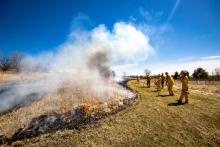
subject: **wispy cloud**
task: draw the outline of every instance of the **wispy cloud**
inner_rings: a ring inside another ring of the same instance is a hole
[[[150,64],[130,64],[128,67],[127,65],[123,66],[118,66],[118,67],[114,69],[120,74],[124,72],[128,72],[126,73],[135,75],[138,74],[143,74],[146,68],[151,70],[152,72],[152,74],[157,74],[162,72],[166,72],[166,71],[172,74],[176,71],[180,72],[182,70],[187,70],[192,74],[195,69],[201,67],[208,71],[210,75],[211,74],[216,74],[216,69],[220,69],[220,56],[211,56],[209,57],[199,58],[191,60],[179,61],[165,62]]]
[[[140,7],[139,10],[140,14],[148,21],[151,21],[152,20],[152,16],[149,11],[146,10],[142,7]]]
[[[179,5],[181,0],[176,0],[176,1],[167,19],[167,23],[168,22],[171,20],[175,13]]]
[[[188,56],[190,57],[181,58],[176,61],[178,62],[187,62],[195,60],[197,58],[194,56]]]
[[[216,59],[220,58],[220,55],[216,56],[211,56],[203,57],[200,59],[205,60]]]

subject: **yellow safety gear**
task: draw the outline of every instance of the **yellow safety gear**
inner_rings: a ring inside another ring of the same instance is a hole
[[[172,76],[168,75],[166,77],[166,83],[168,87],[168,91],[171,96],[175,95],[174,94],[173,90],[174,80]]]
[[[188,82],[189,80],[187,76],[186,76],[181,79],[182,85],[182,89],[188,90]]]
[[[156,85],[158,90],[161,90],[162,86],[161,84],[162,78],[160,76],[156,82]]]
[[[172,76],[168,75],[167,77],[166,75],[166,80],[167,86],[172,85],[174,85],[174,80]]]
[[[182,91],[179,99],[182,103],[182,99],[185,97],[185,102],[189,103],[188,102],[188,93],[189,95],[188,88],[188,84],[189,78],[186,76],[185,76],[181,79],[182,85]]]

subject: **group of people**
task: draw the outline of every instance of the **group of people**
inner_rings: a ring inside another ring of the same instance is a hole
[[[168,88],[168,91],[170,96],[174,96],[173,88],[174,82],[174,80],[172,76],[171,77],[167,71],[166,74],[165,72],[166,78],[163,74],[163,73],[158,75],[158,77],[155,83],[156,87],[157,87],[158,95],[159,96],[161,91],[164,87],[164,85],[165,81]]]
[[[155,82],[156,87],[157,87],[158,96],[159,96],[161,91],[164,87],[165,83],[166,84],[170,96],[174,96],[173,85],[174,87],[174,80],[172,76],[167,72],[165,72],[165,77],[163,73],[158,75],[157,80]],[[181,71],[180,75],[180,79],[182,84],[182,89],[180,97],[178,101],[178,103],[182,103],[183,98],[185,98],[185,103],[188,103],[189,102],[188,97],[189,92],[188,91],[188,83],[189,79],[187,73],[187,71],[183,71],[185,70]],[[150,88],[151,80],[151,78],[148,74],[147,76],[147,87]]]

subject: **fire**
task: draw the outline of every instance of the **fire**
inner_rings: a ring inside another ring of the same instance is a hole
[[[87,116],[91,116],[97,113],[105,112],[106,113],[111,113],[114,108],[112,104],[113,103],[109,103],[109,105],[107,102],[103,103],[98,103],[92,104],[94,103],[82,102],[84,103],[80,103],[79,107],[81,107],[79,108],[85,111]]]
[[[105,85],[98,85],[98,88],[94,89],[90,88],[92,85],[84,84],[76,84],[72,82],[66,82],[61,84],[61,87],[57,89],[56,93],[49,94],[34,102],[28,105],[15,110],[10,115],[6,115],[0,119],[1,120],[0,131],[10,138],[10,140],[18,140],[26,138],[48,132],[58,130],[65,128],[77,129],[81,126],[93,122],[122,110],[129,106],[133,104],[135,100],[136,94],[124,88],[117,84],[113,83],[105,83]],[[6,120],[12,120],[8,122],[6,124]],[[4,129],[9,128],[11,129]]]
[[[88,103],[81,103],[80,106],[80,108],[84,110],[85,111],[87,116],[91,116],[92,111],[93,113],[94,107],[92,104]]]

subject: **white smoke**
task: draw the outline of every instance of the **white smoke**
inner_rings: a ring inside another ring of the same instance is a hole
[[[25,100],[30,94],[36,94],[40,96],[46,93],[54,93],[64,82],[68,81],[78,84],[85,84],[89,85],[91,89],[100,93],[100,91],[103,87],[107,87],[100,76],[100,72],[107,71],[110,69],[111,65],[139,62],[143,62],[155,51],[149,42],[149,37],[142,32],[133,25],[125,22],[118,22],[114,24],[112,31],[107,29],[104,25],[100,25],[92,30],[88,31],[79,30],[71,32],[67,41],[58,47],[55,52],[51,52],[43,53],[37,56],[30,56],[25,58],[22,63],[22,68],[23,74],[27,74],[35,72],[47,72],[39,78],[27,81],[27,83],[20,84],[16,83],[13,87],[9,87],[9,91],[0,93],[1,100],[0,105],[0,112],[7,110],[11,107],[23,100]]]
[[[138,62],[142,62],[146,60],[148,56],[154,53],[154,49],[149,42],[149,37],[139,30],[133,25],[122,22],[117,22],[114,26],[112,31],[108,30],[104,25],[100,25],[92,30],[88,32],[80,31],[75,32],[73,31],[70,36],[67,42],[60,46],[57,53],[54,57],[53,61],[51,61],[51,70],[64,70],[64,71],[72,69],[81,68],[86,69],[86,60],[93,54],[100,52],[104,52],[108,55],[109,59],[108,63],[112,65],[113,64],[131,63]]]
[[[106,48],[109,53],[110,53],[111,57],[111,61],[114,63],[122,62],[127,63],[140,62],[145,61],[150,54],[154,53],[154,48],[150,45],[149,41],[149,37],[139,30],[132,25],[131,24],[127,24],[123,22],[119,22],[114,25],[114,28],[112,32],[108,31],[104,25],[101,25],[93,30],[92,33],[93,42]]]

